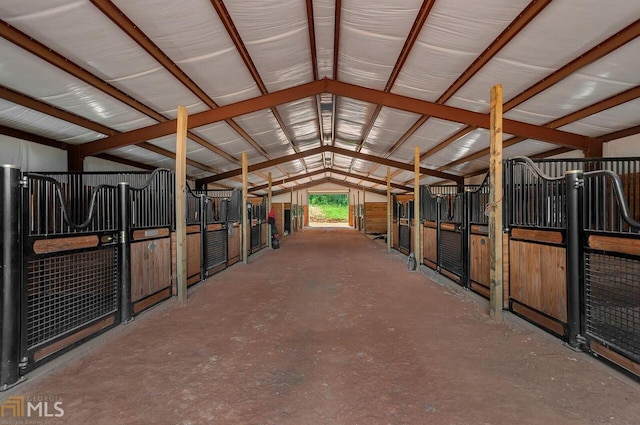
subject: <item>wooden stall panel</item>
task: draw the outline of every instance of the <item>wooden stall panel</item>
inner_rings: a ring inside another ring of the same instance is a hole
[[[161,238],[131,243],[131,273],[132,301],[134,302],[170,286],[171,268],[171,249],[170,238]]]
[[[242,229],[239,224],[230,225],[228,231],[229,231],[228,238],[228,265],[234,264],[240,260],[241,254]]]
[[[424,226],[423,229],[423,258],[428,266],[432,268],[437,268],[437,232],[435,228],[428,227]]]
[[[354,207],[353,205],[349,205],[348,222],[349,226],[353,227],[354,225]]]
[[[309,207],[308,205],[304,205],[303,208],[304,213],[303,224],[306,227],[310,226],[309,225]],[[351,226],[351,223],[350,224]]]
[[[470,259],[470,279],[486,287],[490,287],[490,244],[489,237],[485,235],[481,235],[471,234]]]
[[[544,313],[566,324],[567,318],[566,271],[566,248],[512,240],[510,244],[510,290],[511,298],[527,306]]]
[[[200,280],[201,260],[201,233],[193,233],[187,235],[187,276],[188,280],[192,280],[197,275],[197,279],[194,283]]]
[[[387,229],[387,202],[371,202],[365,204],[365,228],[367,233],[386,233]]]
[[[392,245],[394,249],[399,249],[399,236],[398,223],[397,219],[393,219],[392,224],[393,228],[392,237]]]

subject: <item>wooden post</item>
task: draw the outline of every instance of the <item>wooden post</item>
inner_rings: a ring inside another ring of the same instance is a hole
[[[362,230],[363,234],[366,234],[366,220],[365,216],[366,206],[366,188],[363,188],[363,200],[362,219],[361,221],[362,225]]]
[[[242,224],[242,259],[244,264],[248,264],[248,251],[249,247],[247,242],[248,230],[247,204],[248,194],[248,166],[247,153],[243,151],[242,156]]]
[[[290,227],[290,235],[292,235],[294,226],[293,225],[294,216],[293,211],[293,187],[291,188],[290,197],[290,217],[289,221]]]
[[[178,110],[176,140],[176,170],[175,183],[176,203],[175,207],[176,213],[176,271],[177,293],[179,301],[183,303],[187,301],[187,258],[186,225],[186,203],[185,199],[186,193],[186,150],[188,113],[185,107],[179,105]]]
[[[267,210],[267,214],[271,211],[272,205],[272,175],[270,171],[268,174],[268,195]],[[268,246],[271,250],[272,246],[272,227],[269,223],[268,228]]]
[[[420,149],[417,145],[415,148],[414,163],[414,252],[416,263],[418,266],[422,263],[421,248],[421,230],[419,225],[420,219]]]
[[[490,317],[497,321],[502,321],[503,297],[503,221],[502,200],[503,195],[502,180],[502,114],[503,110],[502,97],[502,85],[495,85],[491,90],[490,133],[490,170],[489,219],[489,234],[491,247],[490,260]]]
[[[387,244],[387,251],[390,252],[392,243],[391,238],[392,238],[391,221],[392,214],[391,207],[392,209],[391,200],[391,191],[390,180],[391,182],[390,173],[390,167],[387,167],[387,234],[386,238]]]

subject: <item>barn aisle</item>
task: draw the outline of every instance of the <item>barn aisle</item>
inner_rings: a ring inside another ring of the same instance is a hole
[[[429,281],[424,275],[407,271],[402,256],[388,253],[382,242],[371,240],[350,229],[313,228],[285,238],[280,250],[264,251],[250,258],[249,266],[238,264],[192,289],[187,307],[174,302],[143,314],[107,342],[42,378],[34,379],[13,391],[18,394],[55,397],[63,401],[64,417],[51,419],[66,424],[420,424],[634,424],[640,417],[640,387],[591,358],[563,347],[561,342],[514,319],[500,325],[488,321],[485,302],[465,293],[461,295]]]

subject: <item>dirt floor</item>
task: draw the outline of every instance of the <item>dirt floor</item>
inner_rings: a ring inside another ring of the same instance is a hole
[[[82,424],[363,424],[577,424],[638,424],[640,420],[640,386],[589,356],[566,349],[560,341],[513,317],[500,325],[488,320],[486,300],[433,283],[420,273],[407,271],[404,256],[387,252],[384,244],[349,229],[307,229],[284,239],[279,250],[261,252],[250,258],[250,265],[238,264],[193,288],[186,307],[171,301],[139,316],[131,325],[122,326],[87,353],[45,375],[20,385],[13,393],[35,396],[52,396],[63,402],[64,417],[49,419],[47,423]]]

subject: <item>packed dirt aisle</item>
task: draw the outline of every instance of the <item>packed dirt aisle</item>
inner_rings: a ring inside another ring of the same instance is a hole
[[[408,271],[403,256],[388,252],[382,241],[374,241],[351,229],[312,228],[285,238],[279,250],[265,250],[250,258],[249,265],[238,264],[192,289],[186,307],[174,302],[147,312],[83,356],[45,376],[23,384],[12,392],[32,396],[53,396],[63,402],[64,417],[47,419],[52,424],[290,424],[294,425],[353,424],[637,424],[640,419],[640,386],[593,359],[563,347],[560,341],[516,319],[498,325],[487,318],[487,302],[469,294],[457,292],[432,282],[422,274]]]

